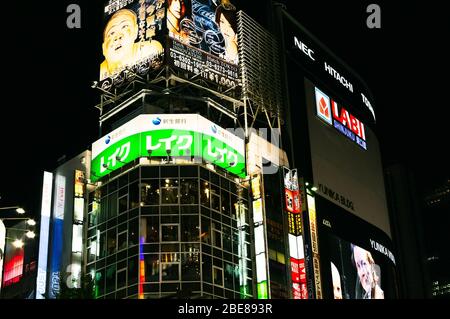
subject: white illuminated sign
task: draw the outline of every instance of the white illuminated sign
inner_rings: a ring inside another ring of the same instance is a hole
[[[36,282],[36,299],[44,299],[44,295],[46,291],[47,269],[48,250],[49,238],[49,228],[51,209],[51,201],[53,181],[53,174],[48,172],[44,172],[43,187],[42,197],[41,212],[40,235],[39,249],[38,264],[38,270]]]

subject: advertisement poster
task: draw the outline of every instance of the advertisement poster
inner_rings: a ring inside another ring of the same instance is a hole
[[[233,87],[237,85],[238,73],[238,49],[236,7],[228,1],[220,0],[167,0],[167,26],[170,39],[169,63],[176,68],[199,76],[203,79],[225,87]]]
[[[104,9],[105,16],[102,39],[102,48],[103,60],[100,65],[100,85],[103,89],[107,90],[114,86],[119,86],[127,82],[129,78],[136,75],[141,76],[145,75],[150,71],[158,68],[162,65],[164,53],[163,42],[163,21],[165,17],[165,0],[130,0],[126,1],[116,0],[109,0]]]

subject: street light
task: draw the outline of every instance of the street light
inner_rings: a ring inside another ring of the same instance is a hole
[[[22,248],[24,245],[24,243],[21,239],[17,239],[12,242],[12,243],[15,248]]]
[[[25,232],[27,233],[25,234],[27,238],[31,239],[35,238],[36,234],[32,231],[27,231],[29,232]]]
[[[0,207],[0,210],[8,210],[15,209],[15,211],[19,214],[24,214],[25,212],[25,211],[22,207],[18,206],[12,206],[8,207]]]

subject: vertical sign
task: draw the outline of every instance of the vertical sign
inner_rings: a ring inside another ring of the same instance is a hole
[[[0,222],[0,290],[2,285],[2,284],[3,264],[5,248],[6,234],[6,229],[1,219]]]
[[[306,278],[304,252],[304,246],[303,242],[301,213],[304,207],[298,180],[298,174],[296,169],[283,168],[284,175],[285,197],[285,209],[288,215],[288,231],[292,286],[292,294],[294,299],[308,299]]]
[[[317,227],[316,219],[315,200],[313,196],[307,195],[310,230],[311,242],[313,257],[313,264],[314,278],[316,293],[316,299],[322,299],[321,281],[320,270],[320,262],[318,246],[318,242]]]
[[[49,227],[50,221],[51,201],[53,181],[53,174],[49,172],[44,172],[43,185],[41,208],[41,212],[40,235],[38,263],[38,270],[36,284],[36,299],[45,299],[44,295],[46,291],[47,269],[48,250],[49,238]]]
[[[66,178],[61,175],[57,175],[55,185],[55,193],[53,213],[53,222],[52,243],[50,280],[49,293],[50,298],[54,299],[60,290],[60,278],[63,244],[63,235],[64,213],[65,200]]]

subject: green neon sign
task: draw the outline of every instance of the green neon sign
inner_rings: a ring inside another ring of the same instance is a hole
[[[93,159],[91,164],[92,178],[94,182],[100,178],[140,157],[145,157],[149,155],[149,149],[152,157],[160,157],[167,156],[167,150],[170,149],[170,157],[184,157],[189,156],[200,157],[241,177],[245,177],[245,160],[243,155],[230,145],[210,135],[190,130],[170,129],[161,129],[142,132],[125,137],[105,149],[101,152]]]

